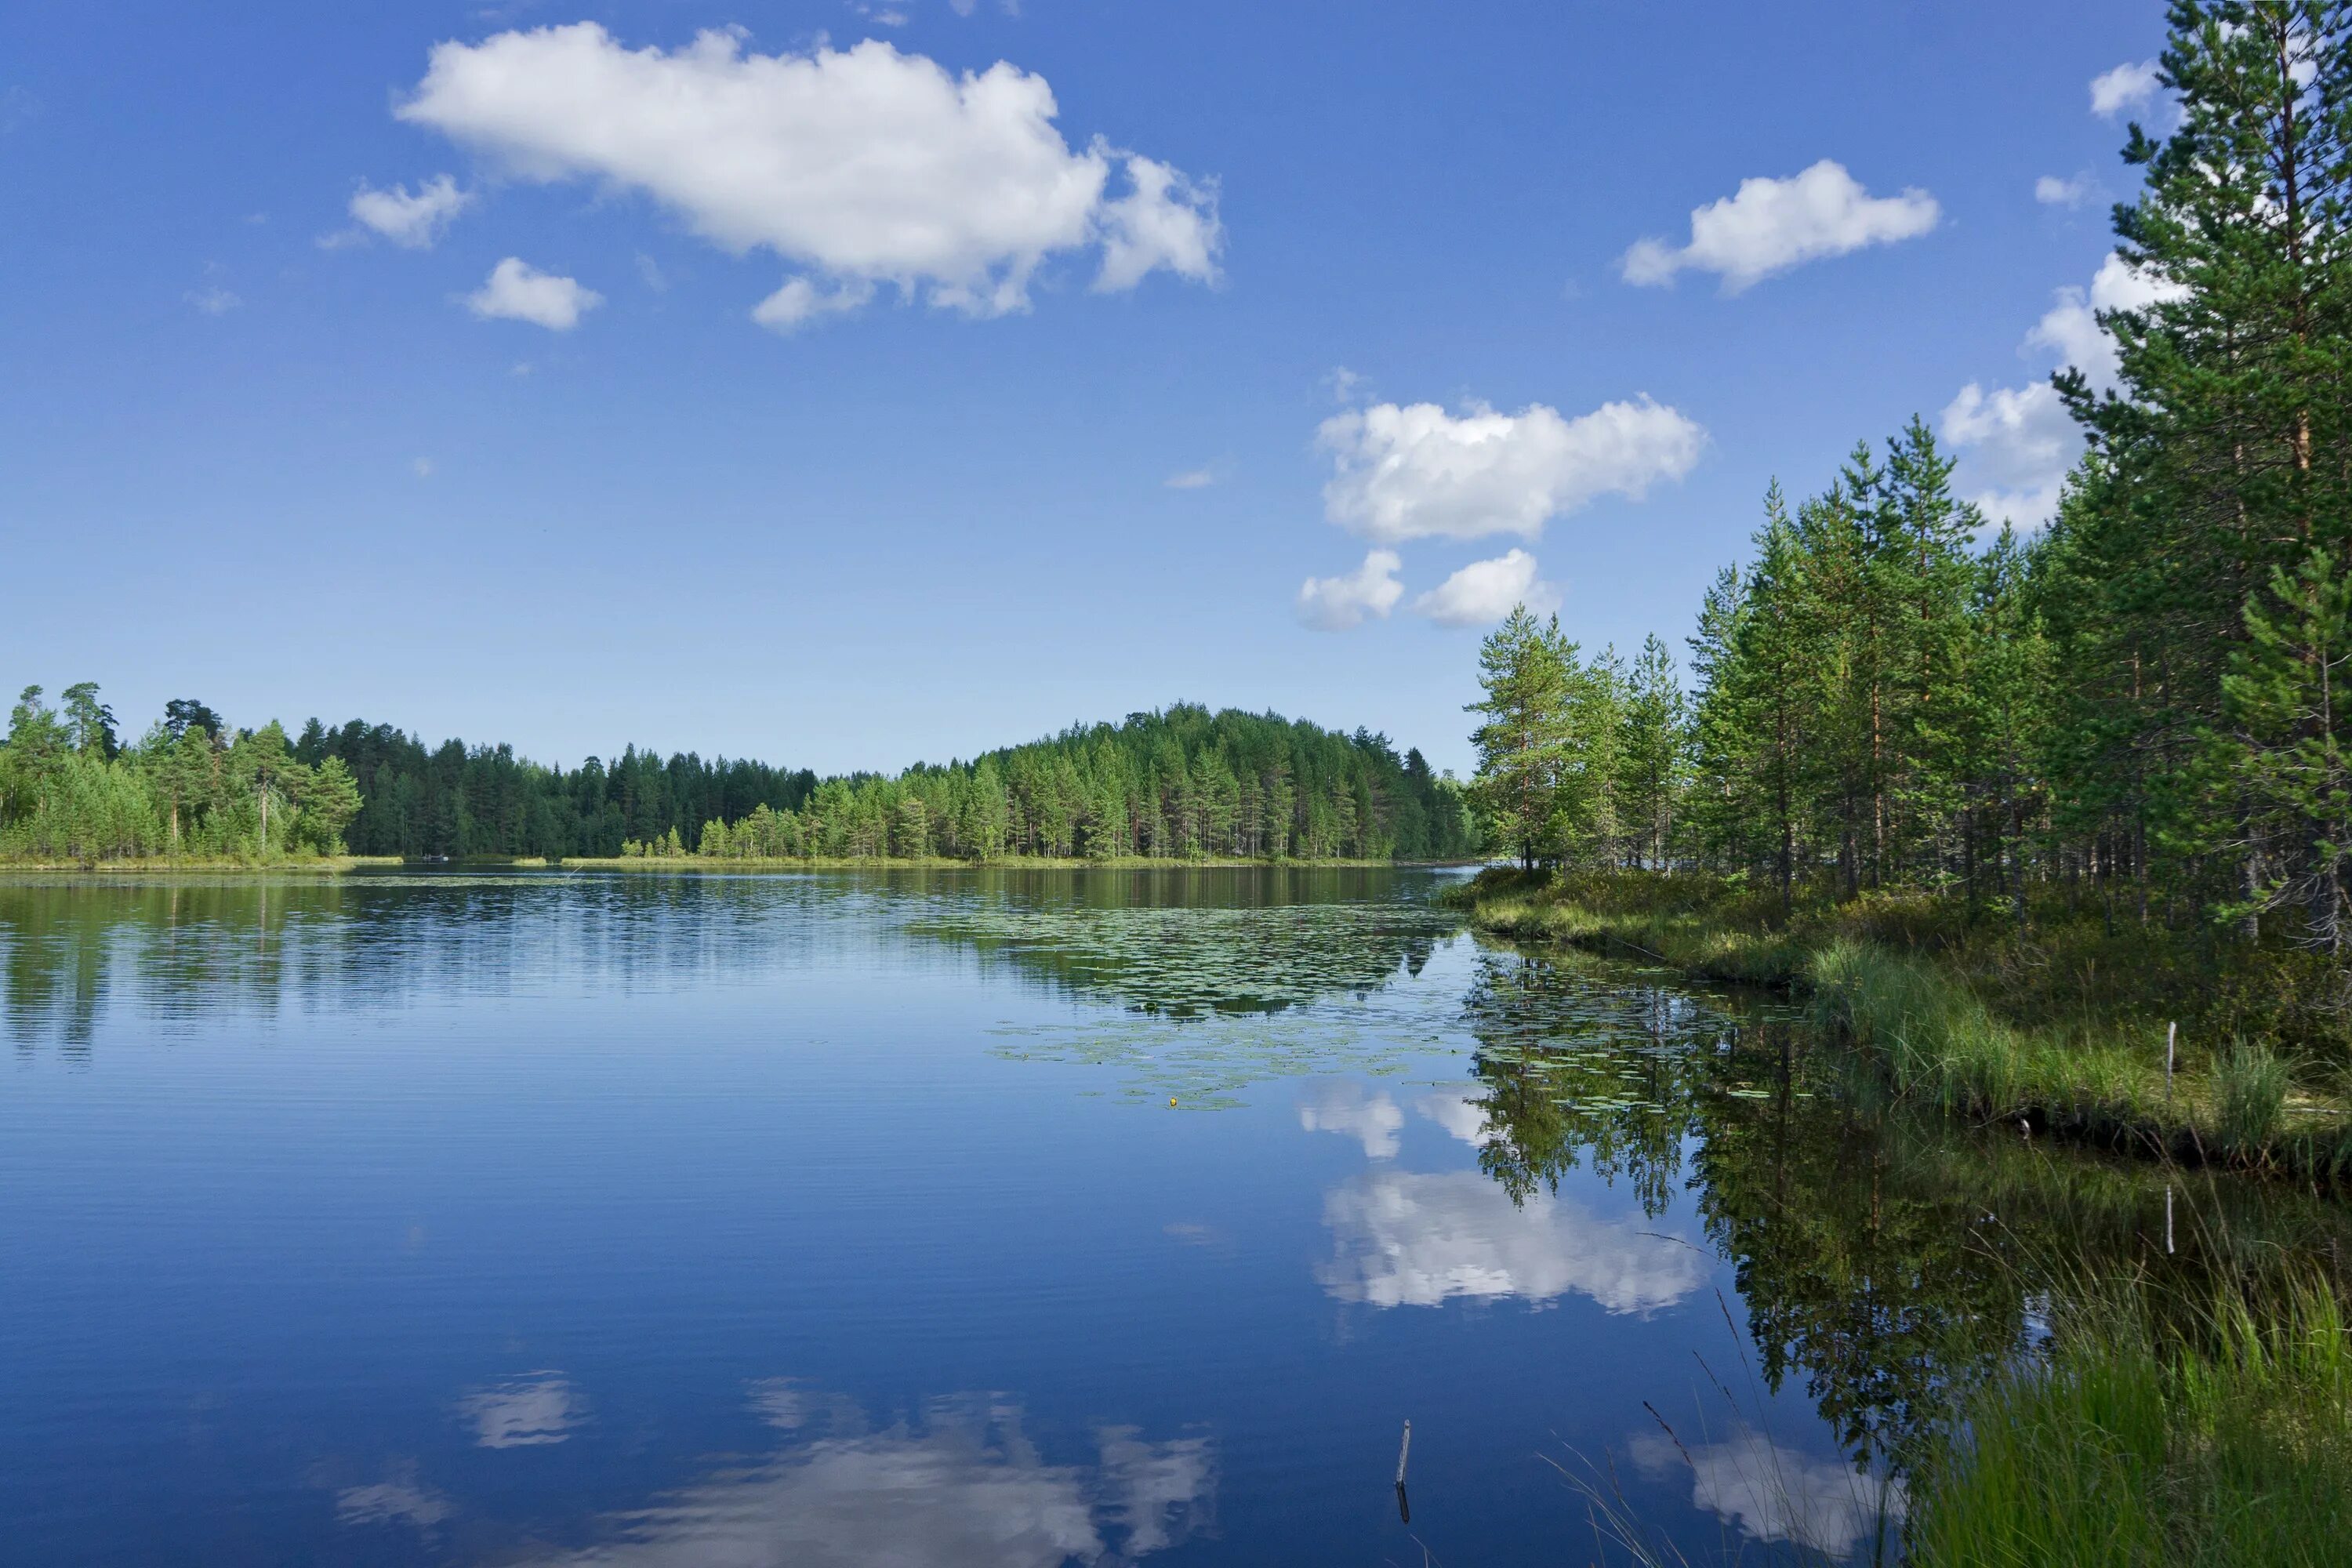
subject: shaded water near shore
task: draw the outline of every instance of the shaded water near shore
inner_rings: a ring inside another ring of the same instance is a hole
[[[2290,1258],[2339,1270],[2352,1252],[2341,1209],[2276,1189],[2180,1177],[1853,1111],[1836,1092],[1835,1063],[1783,1005],[1695,992],[1640,970],[1481,945],[1429,900],[1442,874],[1256,870],[760,876],[359,874],[330,880],[27,879],[0,883],[0,1495],[10,1561],[102,1563],[1584,1563],[1604,1557],[1569,1473],[1593,1473],[1686,1552],[1866,1554],[1902,1516],[1902,1465],[1961,1391],[2032,1340],[2063,1291],[2129,1274],[2194,1280]],[[1413,1422],[1408,1526],[1391,1484],[1404,1419]]]

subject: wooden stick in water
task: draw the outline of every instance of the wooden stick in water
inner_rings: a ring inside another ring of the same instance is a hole
[[[1404,1423],[1395,1484],[1401,1489],[1405,1485],[1411,1437],[1411,1424],[1408,1418]]]

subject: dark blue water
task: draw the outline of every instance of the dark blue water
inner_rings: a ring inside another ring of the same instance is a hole
[[[1886,1468],[1944,1384],[2032,1333],[2032,1292],[1982,1246],[1988,1205],[2027,1230],[2063,1187],[2070,1230],[2142,1247],[2158,1189],[2116,1172],[2084,1180],[1870,1131],[1806,1088],[1801,1034],[1767,1007],[1689,995],[1651,976],[1484,949],[1430,902],[1426,874],[1265,872],[938,877],[357,876],[336,880],[0,883],[1,1037],[11,1048],[0,1132],[0,1559],[32,1563],[575,1563],[755,1564],[1375,1563],[1615,1562],[1589,1489],[1689,1552],[1866,1552],[1904,1502]],[[1412,1420],[1408,1525],[1392,1484],[1404,1421]]]

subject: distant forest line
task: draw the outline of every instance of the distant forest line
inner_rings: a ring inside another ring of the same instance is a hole
[[[570,770],[520,758],[509,744],[426,743],[393,725],[355,721],[331,729],[314,718],[291,738],[278,721],[239,730],[202,701],[177,699],[139,740],[125,743],[95,684],[79,683],[51,708],[38,686],[23,690],[0,748],[0,860],[89,863],[165,857],[264,860],[303,856],[598,858],[692,855],[728,859],[1461,859],[1476,855],[1480,837],[1457,782],[1380,733],[1330,731],[1307,721],[1182,703],[952,763],[831,777],[754,761],[625,749],[609,763],[594,756]]]

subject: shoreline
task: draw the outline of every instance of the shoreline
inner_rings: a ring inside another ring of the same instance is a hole
[[[674,857],[490,857],[439,859],[383,856],[310,857],[261,861],[231,858],[163,858],[131,860],[68,861],[0,861],[0,879],[14,875],[149,875],[184,872],[329,875],[390,868],[451,871],[503,869],[610,870],[710,874],[851,869],[1034,870],[1432,869],[1472,869],[1487,864],[1483,860],[1288,859],[1235,858],[1176,859],[1130,856],[1105,859],[1030,857],[979,860],[947,858],[760,858],[690,856]]]
[[[1708,898],[1702,881],[1628,871],[1566,879],[1503,869],[1482,874],[1450,896],[1478,932],[1530,944],[1547,942],[1663,963],[1693,982],[1776,988],[1805,1001],[1816,1023],[1843,1037],[1875,1090],[1979,1126],[2007,1124],[2029,1138],[2045,1136],[2185,1166],[2220,1166],[2339,1191],[2352,1186],[2352,1104],[2294,1082],[2292,1062],[2263,1041],[2238,1041],[2217,1052],[2198,1042],[2168,1074],[2166,1023],[2102,1009],[2089,997],[2063,1027],[2002,1017],[1958,963],[1922,942],[1905,948],[1871,937],[1862,918],[1816,910],[1782,931],[1739,920]]]

